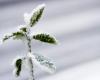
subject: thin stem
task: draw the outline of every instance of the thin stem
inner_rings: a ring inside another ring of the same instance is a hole
[[[30,68],[30,79],[28,80],[35,80],[34,75],[34,68],[33,63],[31,58],[29,58]]]
[[[28,51],[30,54],[32,50],[31,49],[31,40],[30,39],[26,39],[28,40],[27,46],[28,44]]]
[[[30,72],[30,76],[29,80],[35,80],[34,75],[34,68],[32,58],[29,56],[28,57],[28,61],[30,65],[29,64]],[[28,56],[29,54],[30,55],[32,51],[31,48],[31,42],[30,35],[30,31],[29,29],[25,35],[26,35],[28,50]]]

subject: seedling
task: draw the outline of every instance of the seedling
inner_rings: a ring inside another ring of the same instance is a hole
[[[50,71],[50,72],[54,72],[56,68],[52,61],[46,57],[43,56],[32,52],[31,43],[33,39],[36,40],[47,43],[52,44],[57,44],[57,43],[56,39],[52,36],[48,34],[44,33],[40,33],[32,35],[30,33],[32,32],[30,32],[32,27],[36,26],[35,25],[40,19],[44,10],[45,6],[45,4],[41,4],[43,5],[40,5],[36,8],[29,14],[28,13],[24,14],[25,25],[22,25],[20,26],[18,31],[14,32],[9,35],[4,36],[3,41],[4,42],[11,38],[15,40],[20,40],[24,41],[27,45],[28,52],[27,52],[26,56],[18,58],[14,61],[15,70],[14,71],[17,77],[19,77],[21,73],[22,67],[23,69],[22,65],[24,64],[24,66],[28,66],[29,70],[28,68],[29,72],[30,76],[29,75],[29,80],[35,80],[34,73],[34,66],[35,64],[39,64],[39,66],[43,67]]]

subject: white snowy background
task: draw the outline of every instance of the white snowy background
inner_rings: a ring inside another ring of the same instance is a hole
[[[33,41],[32,46],[33,52],[36,52],[40,54],[45,55],[49,57],[54,60],[57,67],[57,69],[55,73],[51,75],[37,67],[35,67],[35,74],[36,80],[100,80],[100,0],[0,0],[0,39],[2,38],[5,33],[10,33],[14,31],[16,31],[18,25],[23,24],[24,24],[24,20],[23,15],[26,12],[30,12],[38,5],[42,3],[46,3],[46,7],[42,18],[39,22],[32,30],[32,32],[46,32],[50,33],[55,36],[58,40],[59,44],[55,46],[42,43],[41,45],[41,43],[37,41]],[[27,80],[28,75],[27,71],[23,71],[21,77],[16,79],[12,74],[13,68],[11,64],[12,64],[12,60],[17,56],[21,55],[25,55],[27,52],[26,48],[22,42],[20,41],[16,41],[10,40],[1,45],[0,46],[0,80]]]

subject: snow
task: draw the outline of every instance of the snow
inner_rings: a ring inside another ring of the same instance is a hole
[[[55,36],[58,40],[59,44],[55,46],[42,43],[42,44],[36,41],[32,41],[32,48],[33,52],[34,52],[45,55],[52,59],[56,62],[56,66],[57,68],[56,72],[52,75],[49,74],[36,67],[35,72],[35,74],[36,80],[54,80],[52,79],[61,80],[100,80],[99,73],[100,75],[100,0],[58,0],[51,0],[53,1],[45,0],[40,0],[42,1],[34,0],[28,0],[30,1],[24,0],[14,0],[0,0],[0,38],[2,38],[4,34],[9,33],[16,31],[17,28],[18,30],[18,25],[23,24],[24,24],[24,20],[23,15],[26,12],[32,11],[36,6],[42,3],[46,3],[46,7],[42,18],[36,26],[32,29],[32,33],[38,32],[46,32],[51,34]],[[22,56],[26,54],[27,52],[26,48],[22,42],[18,41],[9,40],[2,45],[0,47],[0,80],[27,80],[28,76],[27,71],[23,72],[21,78],[15,79],[15,78],[12,73],[13,69],[11,65],[12,62],[15,57],[19,55]]]
[[[36,8],[35,7],[31,13],[24,13],[24,20],[26,23],[26,25],[29,25],[30,24],[30,20],[34,14],[34,20],[36,17],[36,15],[38,15],[40,11],[40,10],[45,8],[45,4],[40,4],[42,5],[38,5]]]
[[[39,80],[56,80],[54,79],[59,80],[100,80],[100,59],[98,59],[93,61],[92,61],[82,64],[79,65],[66,70],[59,72],[61,73],[57,73],[54,75],[49,76],[51,77],[47,77]]]

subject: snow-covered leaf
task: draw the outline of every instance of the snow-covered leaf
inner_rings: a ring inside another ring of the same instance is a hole
[[[25,36],[23,32],[19,31],[18,32],[14,32],[13,35],[14,36],[13,39],[23,39]]]
[[[33,10],[30,14],[26,13],[24,15],[24,19],[27,24],[29,24],[29,26],[33,27],[39,20],[41,18],[43,11],[45,7],[45,4],[41,4],[43,5],[40,5]]]
[[[14,36],[11,34],[8,35],[6,35],[4,36],[2,41],[4,42]]]
[[[40,5],[42,6],[39,6],[35,9],[34,10],[33,14],[30,20],[30,24],[31,28],[36,22],[38,22],[42,15],[44,9],[44,5]]]
[[[54,72],[56,68],[53,62],[48,58],[39,54],[34,53],[35,58],[37,62],[35,63],[39,64],[39,65],[42,69],[47,71],[51,73],[53,73]],[[33,59],[33,61],[34,61],[34,60]]]
[[[57,43],[56,39],[52,36],[48,35],[50,34],[41,33],[39,34],[33,35],[33,39],[41,41],[47,43],[53,44],[57,44]]]
[[[27,28],[26,25],[20,25],[19,27],[18,25],[18,30],[20,30],[24,32],[27,32]]]

